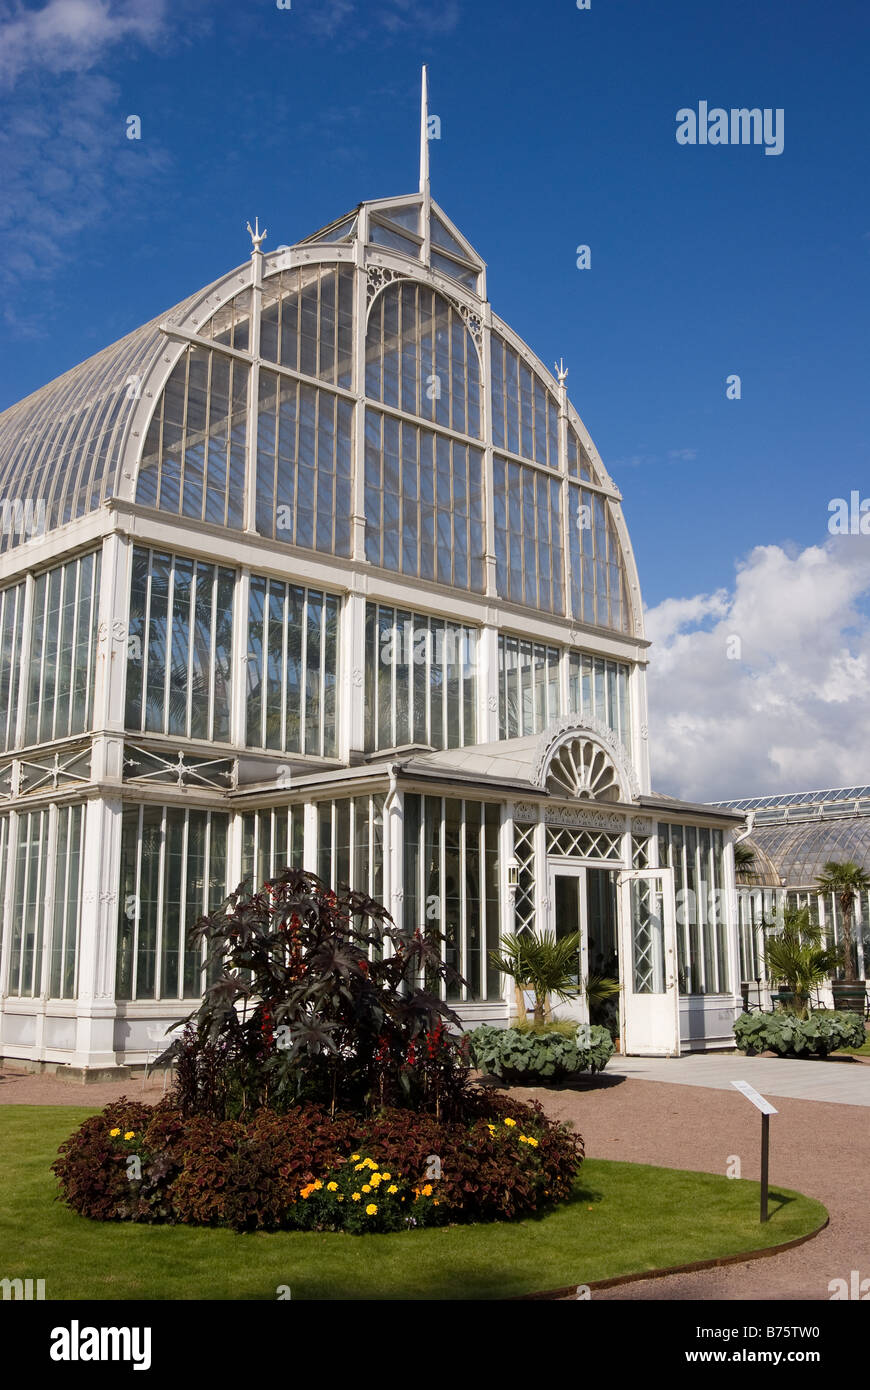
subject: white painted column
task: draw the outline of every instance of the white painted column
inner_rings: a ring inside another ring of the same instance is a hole
[[[499,737],[499,681],[498,658],[498,633],[496,625],[489,623],[479,630],[478,642],[477,703],[478,731],[477,741],[481,743],[496,742]]]
[[[734,997],[736,1002],[740,1000],[740,960],[739,943],[740,921],[734,858],[734,841],[726,832],[723,836],[723,857],[722,868],[727,930],[727,954],[730,988],[730,992]]]
[[[309,872],[318,873],[318,816],[316,804],[312,802],[306,802],[304,807],[303,826],[303,868]]]
[[[243,748],[247,745],[247,706],[249,642],[248,623],[250,604],[251,570],[244,566],[239,572],[237,581],[234,587],[234,602],[231,679],[231,740],[236,747]],[[266,658],[265,652],[261,659],[265,666]]]
[[[116,1055],[114,1043],[115,991],[122,804],[120,797],[107,799],[94,798],[88,801],[85,814],[84,882],[79,927],[76,1016],[76,1049],[71,1061],[73,1066],[95,1068],[116,1066]]]
[[[642,794],[651,794],[651,778],[649,752],[646,666],[635,665],[632,670],[629,681],[630,718],[631,724],[631,758],[637,775],[640,788]]]
[[[351,760],[351,754],[365,750],[365,695],[367,655],[365,645],[366,599],[362,591],[348,592],[342,607],[340,637],[338,706],[339,716],[338,749],[341,760],[346,763]]]
[[[500,909],[500,937],[514,933],[516,929],[515,914],[515,892],[511,890],[508,881],[508,863],[514,858],[514,824],[511,805],[501,805],[501,821],[499,829],[498,852],[499,895]],[[502,972],[500,976],[501,996],[505,1002],[508,1022],[514,1014],[514,1002],[509,993],[508,978]]]
[[[493,598],[497,593],[495,540],[492,426],[491,389],[491,308],[486,302],[483,306],[482,319],[480,402],[482,432],[484,443],[484,483],[485,531],[483,552],[485,593]]]

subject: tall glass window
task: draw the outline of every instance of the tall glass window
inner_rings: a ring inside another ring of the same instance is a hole
[[[390,284],[375,302],[370,313],[366,345],[366,396],[463,434],[479,437],[481,432],[479,362],[476,347],[458,309],[434,290],[409,279]]]
[[[187,933],[200,916],[218,907],[227,893],[227,844],[228,814],[204,810],[150,805],[128,807],[123,811],[116,997],[123,999],[191,999],[200,997],[204,987],[205,943],[190,945]]]
[[[383,902],[383,837],[384,797],[380,795],[317,802],[318,828],[318,876],[336,891],[349,889],[367,894],[378,902]]]
[[[189,518],[239,529],[244,526],[244,497],[249,364],[201,346],[190,345],[174,368],[157,404],[148,429],[137,483],[136,502]]]
[[[236,573],[233,569],[135,546],[133,551],[127,669],[126,728],[135,731],[177,735],[221,742],[230,739],[233,609]]]
[[[6,750],[12,747],[15,741],[20,671],[21,641],[25,586],[22,582],[0,592],[0,749]]]
[[[267,277],[263,283],[260,339],[262,357],[297,372],[346,388],[351,387],[353,352],[353,302],[354,268],[346,265],[301,266]]]
[[[13,873],[11,919],[6,922],[9,948],[8,993],[15,997],[36,997],[46,990],[51,998],[75,998],[79,911],[82,889],[84,809],[81,805],[45,808],[16,816],[17,839],[14,863],[8,866]],[[5,878],[9,853],[10,818],[0,818],[0,889],[5,895]]]
[[[601,494],[569,484],[569,537],[570,565],[570,595],[573,614],[584,623],[629,632],[631,625],[621,548],[607,501]]]
[[[590,717],[604,724],[614,732],[627,750],[631,750],[631,734],[629,700],[629,666],[625,663],[572,651],[568,653],[569,669],[569,712]]]
[[[256,891],[270,878],[275,876],[288,867],[299,869],[303,867],[304,821],[304,807],[297,806],[276,808],[242,815],[242,879],[251,878],[251,888]]]
[[[247,744],[251,746],[327,756],[336,756],[336,703],[340,598],[257,575],[251,577],[248,630],[247,693]]]
[[[25,742],[29,744],[49,741],[83,732],[92,724],[100,565],[100,552],[93,552],[39,575],[35,582],[33,615],[28,668]]]
[[[483,502],[483,450],[369,408],[366,413],[365,472],[366,558],[371,564],[463,589],[483,592],[484,517]]]
[[[579,479],[587,482],[596,480],[584,445],[573,428],[569,424],[567,436],[567,469],[569,477]]]
[[[730,992],[728,956],[728,913],[724,874],[724,844],[722,830],[702,827],[660,824],[658,839],[659,865],[674,868],[680,993],[685,994],[724,994]]]
[[[499,649],[500,738],[514,738],[543,732],[561,714],[559,665],[560,657],[559,649],[508,635],[499,634]]]
[[[489,961],[489,952],[498,948],[500,932],[498,873],[498,840],[500,813],[497,805],[475,801],[407,794],[404,799],[404,930],[436,931],[441,937],[442,959],[462,975],[468,988],[450,986],[443,996],[450,1001],[496,999],[500,998],[500,977]]]
[[[259,378],[256,527],[259,534],[297,546],[345,556],[350,554],[350,534],[353,401],[297,380],[262,369]]]
[[[559,469],[559,412],[558,403],[528,364],[498,334],[492,333],[491,340],[493,436],[494,446],[555,469]]]
[[[365,746],[368,751],[414,743],[428,744],[436,748],[458,747],[476,742],[476,690],[477,634],[473,628],[432,617],[371,603],[366,606],[366,721]]]
[[[536,469],[495,457],[493,464],[495,524],[496,580],[499,594],[518,603],[557,613],[564,612],[562,568],[563,564],[561,517],[561,481]]]

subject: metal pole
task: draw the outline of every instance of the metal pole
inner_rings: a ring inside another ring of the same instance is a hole
[[[762,1224],[768,1221],[768,1181],[769,1159],[769,1115],[762,1112],[761,1159],[761,1198],[760,1219]]]

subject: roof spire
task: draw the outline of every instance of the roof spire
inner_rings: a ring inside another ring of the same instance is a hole
[[[429,167],[428,114],[428,91],[427,68],[425,64],[422,69],[421,100],[420,157],[420,184],[419,191],[428,197],[430,190]]]

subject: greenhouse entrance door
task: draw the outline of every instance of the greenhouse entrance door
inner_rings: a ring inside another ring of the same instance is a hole
[[[589,1022],[589,1009],[582,983],[593,977],[618,978],[616,868],[569,864],[550,861],[550,896],[552,924],[557,940],[579,931],[580,943],[575,980],[578,992],[574,998],[558,1005],[558,1015]],[[597,1013],[598,1020],[608,1026],[613,1022],[614,1032],[619,1022],[619,1001],[615,996]]]
[[[629,871],[620,875],[620,972],[623,1002],[622,1017],[622,1046],[625,1054],[679,1056],[679,1011],[674,884],[673,869]]]

